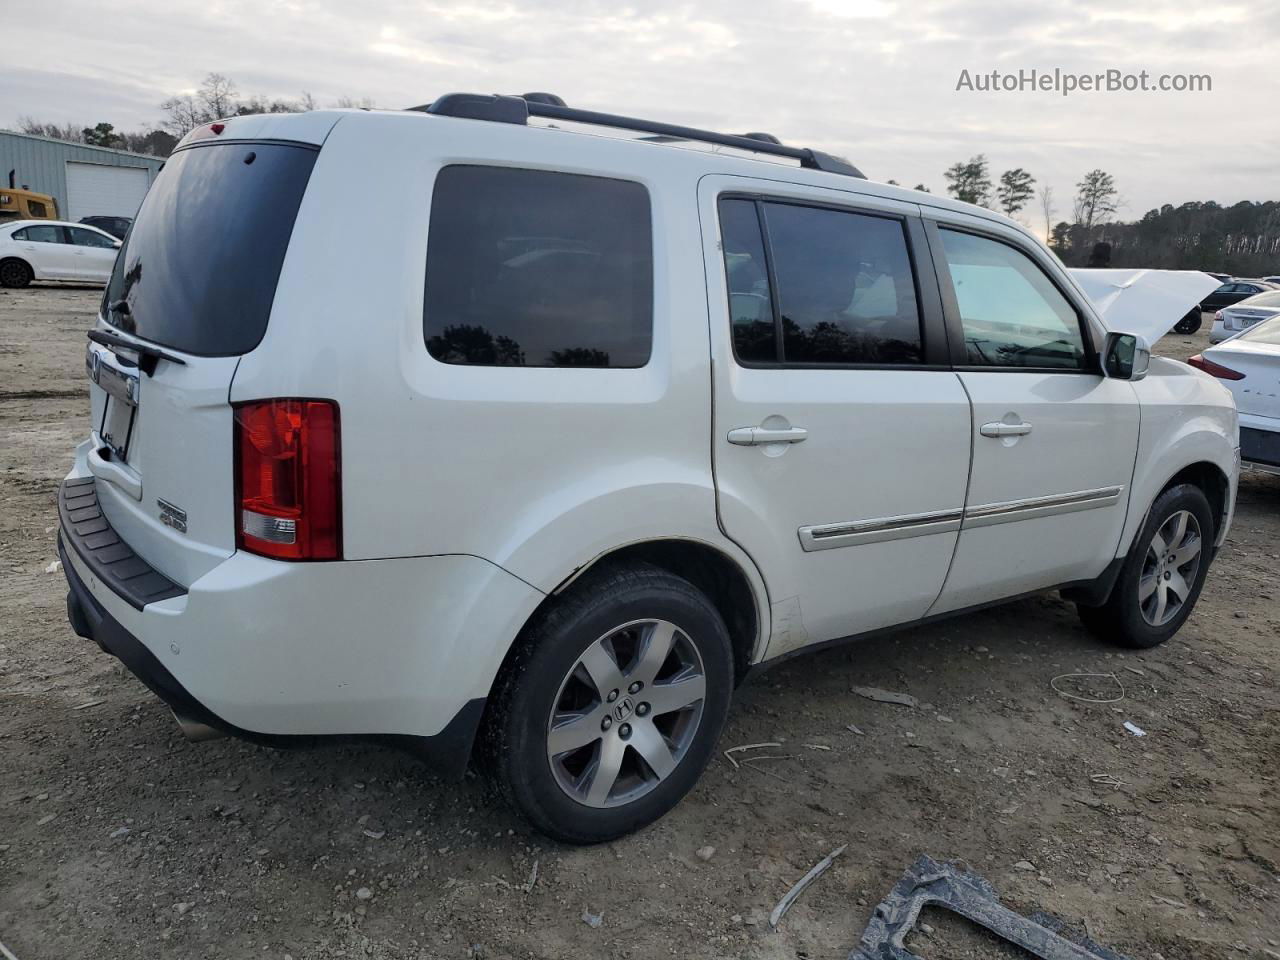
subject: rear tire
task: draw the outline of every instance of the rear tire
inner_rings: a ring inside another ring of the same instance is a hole
[[[658,567],[637,564],[592,571],[527,627],[499,680],[486,717],[483,749],[488,773],[504,798],[537,829],[555,839],[574,844],[590,844],[615,839],[651,823],[673,808],[695,783],[710,760],[727,715],[733,679],[732,647],[727,629],[713,604],[690,583]]]
[[[1183,335],[1190,335],[1198,332],[1202,325],[1202,314],[1199,305],[1195,305],[1173,328],[1174,332]]]
[[[0,261],[0,286],[7,288],[22,288],[28,286],[34,277],[31,267],[25,262],[16,258]]]
[[[1207,574],[1215,531],[1213,514],[1203,490],[1191,484],[1182,484],[1165,489],[1154,503],[1127,556],[1109,599],[1099,607],[1077,605],[1078,615],[1088,629],[1102,639],[1120,646],[1143,649],[1157,646],[1172,637],[1192,613]]]

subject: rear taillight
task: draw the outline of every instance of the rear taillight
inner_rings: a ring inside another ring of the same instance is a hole
[[[328,400],[274,399],[239,404],[234,407],[236,472],[237,546],[247,551],[283,560],[335,560],[341,557],[340,429],[338,404]]]
[[[1216,378],[1235,381],[1245,379],[1245,374],[1214,362],[1198,354],[1186,360],[1188,364],[1209,374]]]

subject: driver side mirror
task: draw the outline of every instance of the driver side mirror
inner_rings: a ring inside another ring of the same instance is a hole
[[[1143,379],[1147,375],[1151,355],[1149,343],[1140,335],[1112,332],[1107,334],[1103,358],[1104,373],[1110,378],[1135,381]]]

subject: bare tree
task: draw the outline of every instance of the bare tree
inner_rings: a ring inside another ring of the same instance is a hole
[[[160,104],[160,108],[167,116],[162,122],[162,126],[176,137],[180,138],[193,129],[208,121],[202,105],[189,93],[168,98]]]
[[[180,94],[165,100],[160,106],[167,116],[162,125],[176,136],[181,137],[197,126],[234,115],[239,111],[238,92],[233,82],[223,74],[209,73],[195,94]]]
[[[73,124],[58,124],[49,122],[39,121],[30,116],[21,116],[18,121],[18,128],[20,132],[31,135],[40,136],[74,142],[84,142],[84,129]]]
[[[1054,194],[1052,186],[1046,184],[1041,187],[1039,194],[1040,206],[1045,222],[1045,233],[1047,239],[1052,234],[1052,219],[1055,213]]]
[[[338,98],[335,104],[336,107],[342,109],[375,109],[374,101],[368,97],[358,99],[345,95]]]
[[[206,114],[215,119],[230,117],[237,113],[238,103],[238,91],[234,83],[224,75],[212,71],[206,76],[197,95],[204,105]]]

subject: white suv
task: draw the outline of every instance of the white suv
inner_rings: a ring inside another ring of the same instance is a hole
[[[690,789],[711,756],[736,684],[762,664],[813,647],[1056,588],[1068,591],[1089,627],[1122,645],[1151,646],[1169,638],[1189,616],[1232,514],[1237,478],[1237,420],[1229,393],[1185,364],[1151,359],[1140,338],[1110,332],[1053,254],[1016,223],[984,209],[868,181],[846,162],[758,135],[730,136],[570,109],[554,98],[450,95],[415,111],[345,111],[227,119],[185,137],[144,200],[87,343],[93,424],[60,491],[61,540],[73,627],[119,658],[170,705],[191,736],[227,733],[286,746],[336,734],[392,741],[457,774],[475,751],[512,803],[541,830],[572,843],[613,838],[663,815]]]

